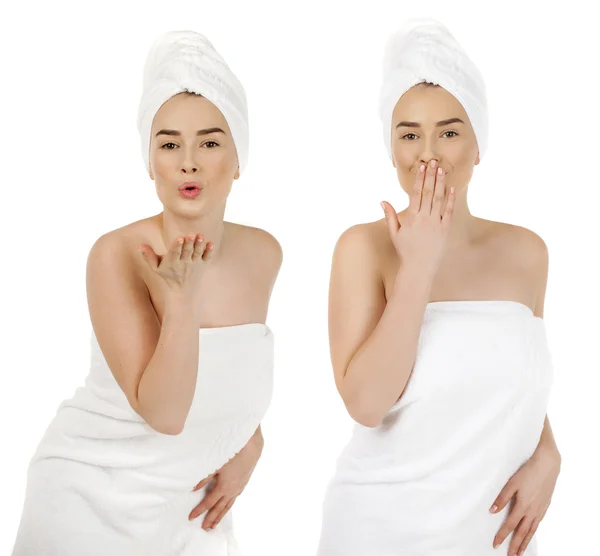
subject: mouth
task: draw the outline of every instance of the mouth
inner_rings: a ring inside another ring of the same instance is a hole
[[[181,184],[178,188],[179,191],[192,191],[197,190],[199,191],[203,189],[203,186],[198,182],[186,182]]]

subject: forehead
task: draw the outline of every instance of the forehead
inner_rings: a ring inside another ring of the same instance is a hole
[[[227,123],[221,111],[210,101],[204,97],[197,95],[179,94],[170,98],[159,108],[154,117],[152,125],[153,130],[165,128],[179,130],[183,132],[189,130],[194,133],[198,130],[213,127],[219,127],[227,131]]]
[[[462,119],[466,122],[467,115],[461,103],[449,92],[445,89],[439,86],[429,86],[417,85],[406,91],[398,101],[394,109],[392,117],[394,121],[406,120],[422,123],[436,122],[453,117],[458,117]]]

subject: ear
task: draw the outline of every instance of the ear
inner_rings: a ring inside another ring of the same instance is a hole
[[[240,177],[239,166],[238,167],[234,175],[234,180],[236,180]]]
[[[149,176],[152,181],[154,181],[154,177],[151,166],[149,164],[149,168],[148,170]]]
[[[476,159],[474,164],[477,165],[480,163],[480,156],[479,151],[478,151]]]

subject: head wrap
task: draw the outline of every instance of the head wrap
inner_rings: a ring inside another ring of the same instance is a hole
[[[404,26],[390,37],[386,46],[383,63],[383,81],[380,93],[379,106],[385,144],[391,159],[392,112],[399,99],[408,89],[421,82],[429,82],[441,86],[449,92],[460,102],[468,116],[475,133],[481,159],[487,147],[488,123],[486,92],[482,75],[445,26],[431,18],[412,18]]]
[[[249,141],[247,103],[245,92],[241,84],[207,38],[200,34],[192,31],[172,31],[159,36],[151,47],[145,63],[143,75],[143,90],[138,111],[137,125],[141,138],[142,156],[149,172],[149,153],[151,129],[154,116],[163,103],[176,94],[186,91],[202,95],[214,104],[222,113],[231,131],[238,158],[240,175],[247,163]]]

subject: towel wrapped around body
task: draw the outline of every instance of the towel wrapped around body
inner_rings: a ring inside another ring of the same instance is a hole
[[[267,410],[272,396],[273,334],[265,324],[253,323],[200,330],[200,350],[196,391],[183,432],[178,435],[161,434],[153,429],[132,409],[110,370],[93,333],[91,348],[91,369],[83,387],[78,388],[74,396],[63,402],[45,433],[29,466],[26,498],[13,556],[186,556],[191,555],[236,556],[240,553],[234,538],[230,511],[213,531],[201,529],[203,515],[189,522],[189,513],[203,499],[210,484],[195,492],[191,491],[199,481],[216,471],[244,447],[256,430]]]

